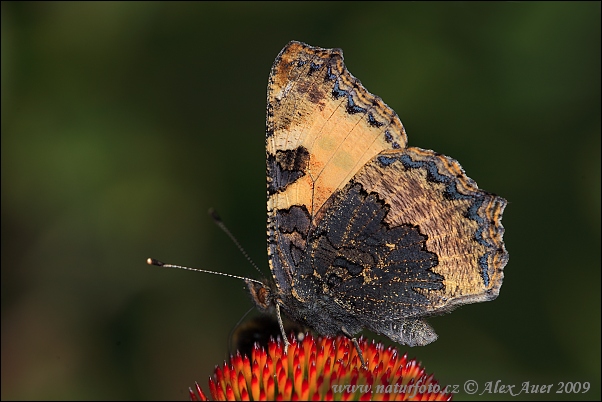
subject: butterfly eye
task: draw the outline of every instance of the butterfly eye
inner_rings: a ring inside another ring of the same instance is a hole
[[[270,287],[261,282],[252,282],[248,281],[247,284],[251,297],[258,309],[262,312],[266,312],[273,307],[272,303],[272,299]]]
[[[270,293],[268,288],[267,287],[263,287],[258,290],[257,294],[258,300],[261,304],[266,305],[270,304],[269,303]]]

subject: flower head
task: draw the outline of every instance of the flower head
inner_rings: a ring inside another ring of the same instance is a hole
[[[291,343],[286,354],[280,341],[270,341],[266,350],[256,345],[252,352],[251,358],[237,354],[221,367],[216,367],[214,375],[209,379],[209,387],[211,395],[215,400],[451,400],[451,395],[445,393],[443,388],[434,380],[433,375],[427,375],[416,359],[409,360],[406,353],[401,357],[398,351],[391,347],[386,348],[380,343],[368,342],[361,337],[358,341],[368,368],[363,369],[358,355],[351,341],[344,337],[315,337],[307,334],[301,342],[291,336]],[[207,400],[200,386],[196,384],[196,394],[191,388],[190,395],[192,400]]]

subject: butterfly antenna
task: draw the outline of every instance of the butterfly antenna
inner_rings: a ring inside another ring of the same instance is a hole
[[[256,307],[251,307],[239,320],[231,330],[228,337],[228,350],[231,350],[232,348],[234,334],[243,321]]]
[[[227,234],[247,260],[259,273],[263,276],[262,272],[250,257],[235,237],[229,230],[225,225],[217,213],[213,208],[210,208],[208,212],[214,222],[221,230]]]
[[[193,271],[207,273],[229,277],[257,283],[262,284],[262,282],[258,280],[253,279],[234,275],[230,274],[212,271],[207,270],[176,265],[171,264],[167,264],[153,258],[147,258],[147,264],[157,266],[171,268],[175,268]]]

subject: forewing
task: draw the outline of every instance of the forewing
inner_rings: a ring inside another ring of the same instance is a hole
[[[305,249],[309,228],[319,220],[318,213],[327,200],[336,192],[341,190],[364,165],[384,150],[401,149],[406,148],[407,138],[399,118],[380,98],[369,93],[356,78],[351,75],[345,67],[341,50],[312,47],[298,42],[291,42],[280,53],[273,65],[268,86],[266,144],[267,148],[268,208],[268,252],[271,268],[277,284],[285,292],[290,290],[290,283]]]

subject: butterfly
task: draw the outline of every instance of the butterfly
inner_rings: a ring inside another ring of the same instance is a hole
[[[438,337],[424,318],[445,313],[461,305],[492,300],[498,297],[508,256],[503,240],[504,229],[501,222],[506,200],[493,194],[480,190],[456,160],[430,150],[407,146],[407,135],[396,113],[377,96],[370,93],[345,67],[341,49],[326,49],[292,41],[278,55],[272,67],[268,84],[266,136],[267,172],[267,216],[268,257],[272,278],[261,281],[246,281],[253,300],[262,313],[276,312],[283,338],[287,342],[282,324],[281,311],[289,318],[323,335],[333,336],[343,334],[351,338],[366,328],[401,344],[416,346],[429,344]]]

